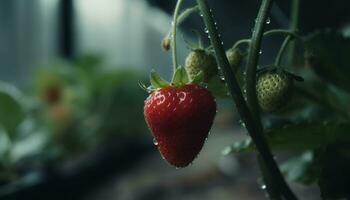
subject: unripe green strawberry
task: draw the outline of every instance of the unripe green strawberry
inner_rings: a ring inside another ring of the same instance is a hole
[[[232,48],[226,51],[226,55],[228,59],[230,66],[234,69],[236,69],[240,64],[242,60],[243,56],[241,52],[237,49],[234,49]]]
[[[218,73],[218,70],[216,62],[215,57],[204,50],[200,49],[196,49],[191,52],[187,57],[185,63],[185,67],[187,72],[190,79],[191,80],[193,80],[196,75],[201,71],[203,72],[204,78],[204,82],[207,82],[214,76]]]
[[[293,77],[289,74],[284,71],[280,72],[274,71],[266,71],[259,75],[256,86],[257,97],[261,110],[265,112],[274,112],[279,110],[290,101],[290,98],[292,94],[293,86]]]

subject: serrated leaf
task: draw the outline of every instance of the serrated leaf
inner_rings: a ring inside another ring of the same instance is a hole
[[[14,133],[16,128],[19,124],[24,118],[24,111],[21,105],[18,101],[18,92],[14,90],[13,90],[6,84],[1,83],[0,86],[0,126],[2,126],[6,131],[9,135],[11,137]]]
[[[169,83],[160,77],[160,75],[156,72],[152,70],[150,74],[150,82],[154,89],[155,88],[161,88],[165,87],[169,85]]]
[[[350,129],[350,122],[311,122],[309,123],[294,124],[281,128],[277,128],[265,131],[267,141],[272,149],[278,151],[294,151],[298,152],[308,150],[316,149],[322,146],[338,142],[336,141],[349,142],[350,144],[350,135],[348,132]],[[231,146],[231,152],[250,152],[255,150],[254,145],[250,138],[242,141],[235,143]]]
[[[183,85],[188,83],[189,81],[188,75],[186,69],[183,67],[181,66],[177,68],[174,75],[173,79],[172,84],[177,85]]]
[[[350,39],[343,37],[340,33],[332,31],[320,31],[312,34],[305,39],[306,56],[306,63],[313,69],[316,74],[324,80],[329,82],[346,91],[350,92],[350,79],[347,77],[350,73],[350,59],[349,55],[350,47]]]

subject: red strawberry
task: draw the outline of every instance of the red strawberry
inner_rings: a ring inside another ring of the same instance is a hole
[[[167,86],[156,90],[145,100],[144,111],[144,115],[148,125],[157,143],[158,148],[163,157],[171,164],[177,167],[184,167],[188,165],[193,161],[200,151],[212,125],[214,117],[216,113],[216,103],[214,98],[208,90],[203,87],[196,84],[188,84],[180,86]]]

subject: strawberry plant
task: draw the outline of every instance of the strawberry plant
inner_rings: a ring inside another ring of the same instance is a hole
[[[171,164],[177,167],[184,167],[193,161],[200,151],[211,128],[216,111],[216,102],[214,98],[232,98],[242,122],[250,137],[242,141],[235,142],[224,150],[225,154],[247,152],[256,152],[258,161],[267,195],[271,199],[281,199],[294,200],[302,197],[295,193],[286,180],[308,185],[315,184],[319,186],[321,199],[342,199],[350,197],[349,187],[350,183],[350,160],[348,155],[350,139],[348,132],[350,128],[350,108],[348,104],[350,100],[349,64],[348,51],[350,41],[338,32],[329,30],[325,31],[321,30],[303,36],[298,33],[299,9],[300,0],[292,0],[290,24],[289,29],[279,29],[265,30],[273,0],[262,0],[251,36],[246,39],[240,39],[229,49],[225,51],[214,17],[216,11],[212,11],[207,0],[195,0],[196,5],[181,12],[183,0],[178,0],[174,11],[172,27],[162,42],[162,47],[166,50],[172,50],[173,68],[172,80],[168,82],[160,77],[157,73],[152,72],[150,78],[151,86],[141,85],[151,95],[145,100],[144,116],[161,154]],[[185,62],[185,68],[178,65],[176,51],[177,27],[192,14],[201,15],[211,46],[204,48],[202,42],[189,55]],[[273,63],[266,66],[259,66],[263,38],[278,34],[285,38]],[[291,156],[285,163],[277,163],[273,154],[287,151]],[[245,43],[248,48],[242,48]],[[297,49],[300,45],[303,50]]]

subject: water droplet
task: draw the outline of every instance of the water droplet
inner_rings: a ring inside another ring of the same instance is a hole
[[[261,187],[261,189],[265,190],[267,187],[265,184],[262,184]]]
[[[266,24],[270,24],[271,23],[271,19],[269,18],[267,18],[266,23]]]
[[[260,55],[263,53],[261,49],[259,52]]]
[[[209,33],[209,30],[205,27],[204,31],[205,33]]]
[[[203,17],[203,14],[201,12],[200,16]]]
[[[158,143],[154,137],[153,139],[153,144],[157,146],[158,144]]]

